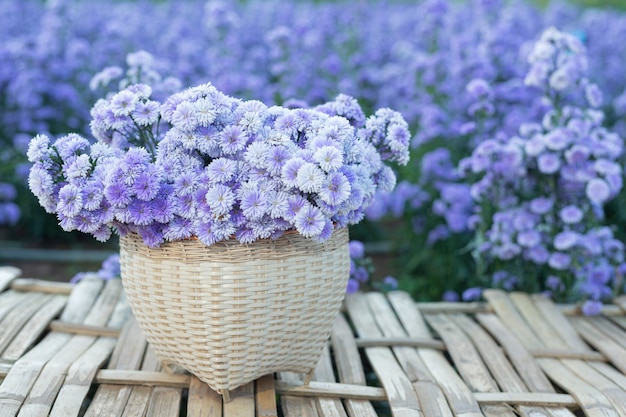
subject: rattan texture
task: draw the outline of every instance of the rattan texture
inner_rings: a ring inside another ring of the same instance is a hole
[[[138,235],[130,234],[120,239],[120,258],[123,284],[134,314],[160,359],[166,364],[175,364],[189,371],[217,391],[230,390],[268,374],[281,371],[308,373],[316,366],[344,296],[349,272],[348,232],[346,228],[336,230],[328,241],[320,243],[289,232],[277,240],[266,239],[243,245],[233,239],[207,246],[196,240],[167,243],[157,248],[146,247]]]

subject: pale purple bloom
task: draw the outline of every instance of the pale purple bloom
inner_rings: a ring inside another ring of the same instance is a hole
[[[301,158],[297,157],[288,160],[284,165],[281,171],[281,176],[286,185],[296,187],[298,183],[297,179],[300,168],[307,162]]]
[[[349,249],[350,257],[354,259],[361,259],[365,256],[364,245],[361,241],[353,240],[352,239],[349,243]]]
[[[369,273],[366,268],[362,266],[358,266],[354,271],[353,278],[360,282],[365,282],[369,280]]]
[[[525,247],[529,247],[529,248],[537,246],[541,241],[541,234],[535,230],[526,230],[519,233],[517,237],[517,242],[520,246]]]
[[[587,184],[585,190],[587,197],[594,203],[601,204],[605,202],[609,199],[611,195],[611,191],[609,186],[606,181],[600,178],[592,178]]]
[[[581,308],[584,315],[588,316],[592,316],[599,315],[602,311],[603,304],[601,301],[593,300],[586,300],[583,304]]]
[[[287,209],[285,213],[285,219],[290,221],[295,218],[295,217],[300,211],[304,207],[308,204],[307,199],[300,195],[293,195],[288,200],[288,205]]]
[[[233,178],[236,172],[236,162],[228,158],[219,158],[214,160],[207,166],[206,170],[208,177],[211,182],[218,183],[225,183]]]
[[[124,182],[120,181],[115,181],[106,185],[104,190],[104,194],[107,200],[112,206],[117,207],[123,207],[129,204],[132,200],[132,194],[128,186]]]
[[[584,214],[582,210],[576,206],[570,205],[562,208],[559,212],[559,216],[562,221],[567,224],[576,224],[582,221]]]
[[[486,80],[479,78],[475,78],[468,83],[466,87],[466,91],[470,96],[472,100],[488,100],[492,98],[492,88]]]
[[[546,279],[545,283],[546,287],[554,291],[562,291],[565,289],[565,285],[559,277],[553,275],[549,275]]]
[[[50,141],[49,137],[43,134],[39,134],[34,137],[29,144],[27,155],[29,161],[33,163],[45,158],[48,156],[50,150],[49,149]]]
[[[550,253],[543,245],[538,245],[528,249],[525,253],[526,257],[534,263],[538,265],[542,265],[547,263],[550,257]]]
[[[127,90],[124,90],[117,93],[112,97],[111,102],[111,110],[115,116],[127,116],[131,114],[135,109],[137,105],[138,101],[137,95]]]
[[[330,172],[339,169],[343,164],[343,157],[340,151],[336,147],[332,146],[323,146],[316,150],[314,155],[315,161],[319,164],[320,168],[326,172]]]
[[[554,237],[553,244],[556,250],[561,251],[566,251],[574,247],[579,241],[580,237],[578,233],[571,231],[564,231],[559,233]]]
[[[31,170],[29,174],[28,184],[34,195],[40,198],[50,193],[52,193],[53,189],[53,178],[43,167],[35,165]]]
[[[557,154],[551,153],[542,153],[537,159],[538,168],[541,173],[548,174],[554,174],[559,170],[561,166],[561,162]]]
[[[182,218],[191,220],[191,219],[195,218],[195,209],[194,194],[188,194],[178,195],[174,194],[170,196],[171,203],[173,212]]]
[[[346,293],[349,294],[356,293],[358,290],[360,285],[358,281],[354,279],[349,279],[348,282],[346,290]]]
[[[152,169],[148,169],[139,174],[135,180],[133,184],[133,190],[136,196],[141,200],[148,201],[154,199],[157,195],[161,187],[160,181],[161,179],[157,172]]]
[[[457,302],[461,299],[459,295],[456,291],[448,290],[443,293],[442,297],[442,301],[447,302]]]
[[[248,218],[252,220],[261,218],[265,214],[267,210],[267,201],[264,195],[259,192],[255,191],[244,192],[241,198],[241,202],[240,205],[244,215]]]
[[[601,106],[603,101],[602,93],[600,89],[596,84],[590,83],[585,88],[585,96],[588,102],[591,107],[597,108]]]
[[[396,278],[392,276],[386,276],[383,280],[383,284],[391,290],[397,289],[398,287],[398,282]]]
[[[323,215],[319,209],[310,204],[306,204],[303,208],[299,210],[294,219],[294,223],[299,233],[306,237],[310,237],[318,235],[323,231],[326,222]]]
[[[473,287],[467,289],[463,292],[461,297],[463,301],[469,302],[471,301],[475,301],[479,300],[482,296],[482,288],[478,287]]]
[[[350,195],[351,187],[345,175],[340,172],[333,172],[324,178],[319,194],[322,201],[332,206],[335,206],[345,202]]]
[[[554,199],[546,197],[537,197],[530,201],[529,207],[531,212],[535,214],[542,215],[547,213],[551,211],[554,205]]]
[[[159,103],[155,101],[147,101],[145,102],[139,102],[136,106],[134,110],[132,115],[137,124],[141,126],[148,126],[153,124],[157,122],[159,116],[159,112],[160,108]]]
[[[320,191],[326,177],[322,171],[315,165],[307,162],[302,165],[297,172],[296,181],[298,188],[304,192],[311,193],[316,193]]]
[[[219,142],[222,149],[225,154],[233,154],[241,150],[245,147],[248,137],[241,127],[234,125],[228,125],[222,131],[219,138]]]
[[[549,266],[557,270],[565,270],[570,267],[571,259],[570,255],[560,252],[556,252],[551,254],[548,262]]]
[[[289,196],[286,192],[280,191],[272,190],[267,193],[267,202],[269,210],[269,214],[274,218],[284,218],[286,214],[289,207]]]
[[[218,215],[223,215],[229,213],[235,201],[235,195],[232,190],[228,187],[222,184],[218,184],[209,189],[206,194],[206,201],[209,206],[214,213]]]
[[[67,184],[59,190],[59,199],[57,207],[58,212],[62,214],[67,217],[71,217],[77,215],[83,207],[83,203],[82,199],[81,190],[77,187],[71,184]]]
[[[91,211],[95,210],[99,208],[103,199],[103,194],[102,190],[103,186],[101,182],[90,182],[85,185],[82,191],[83,207],[87,210]]]

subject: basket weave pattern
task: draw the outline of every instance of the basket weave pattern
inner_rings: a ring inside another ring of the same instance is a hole
[[[309,372],[316,366],[343,298],[349,273],[348,231],[344,228],[335,231],[327,242],[320,244],[291,232],[276,240],[260,240],[248,245],[233,241],[220,242],[208,247],[195,239],[169,243],[157,248],[147,248],[138,235],[130,234],[120,239],[120,255],[123,283],[133,311],[147,338],[163,362],[178,365],[188,370],[215,390],[230,390],[270,373],[281,371]]]

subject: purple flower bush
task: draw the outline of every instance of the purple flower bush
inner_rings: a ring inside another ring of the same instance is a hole
[[[148,246],[157,246],[164,242],[196,237],[207,245],[234,237],[242,243],[281,236],[286,230],[296,229],[301,235],[323,241],[330,237],[333,230],[361,221],[377,190],[392,191],[397,178],[388,163],[406,164],[409,159],[408,147],[410,136],[407,123],[399,113],[384,107],[367,119],[354,98],[341,95],[331,102],[309,109],[268,106],[258,101],[243,101],[223,94],[210,84],[203,84],[172,95],[162,102],[151,99],[152,90],[147,84],[133,84],[105,99],[99,100],[92,109],[91,131],[98,142],[93,144],[74,132],[53,141],[46,135],[39,134],[29,143],[28,158],[33,164],[29,178],[30,189],[47,212],[56,214],[64,231],[76,230],[93,235],[97,240],[106,241],[114,230],[122,235],[137,232]]]
[[[573,197],[566,206],[559,186],[542,190],[542,198],[532,205],[540,211],[552,202],[552,214],[532,214],[539,217],[537,226],[549,222],[552,232],[541,231],[540,239],[565,231],[585,234],[598,227],[611,227],[613,240],[624,242],[626,191],[620,185],[614,164],[622,165],[623,157],[598,156],[593,146],[567,137],[562,130],[597,132],[604,128],[622,137],[626,134],[626,78],[623,76],[626,43],[617,41],[626,35],[624,11],[588,9],[553,1],[543,10],[529,2],[428,0],[408,2],[167,1],[168,2],[6,2],[0,10],[0,181],[16,188],[0,194],[0,227],[17,238],[30,233],[51,235],[58,229],[54,216],[43,216],[26,184],[31,164],[26,162],[28,140],[41,131],[51,139],[72,131],[85,138],[94,133],[116,150],[96,156],[102,162],[122,158],[117,152],[137,145],[138,139],[153,144],[146,163],[140,154],[125,163],[149,166],[165,163],[169,152],[151,153],[171,130],[186,131],[183,107],[176,117],[162,115],[162,107],[183,85],[199,85],[209,80],[225,96],[265,102],[290,110],[309,108],[349,120],[356,133],[368,128],[360,123],[359,114],[342,114],[324,104],[342,92],[354,97],[368,115],[378,108],[392,108],[400,112],[414,134],[410,139],[412,164],[398,168],[398,186],[391,192],[378,192],[364,211],[367,220],[351,228],[352,235],[364,239],[390,239],[398,256],[398,281],[418,298],[439,299],[448,289],[459,296],[468,288],[494,286],[523,289],[529,279],[512,270],[496,276],[495,263],[531,262],[546,280],[531,287],[556,295],[586,287],[579,285],[584,269],[564,269],[554,275],[548,261],[537,265],[534,261],[559,251],[570,256],[571,265],[579,265],[574,249],[557,249],[554,243],[533,245],[538,236],[532,229],[499,233],[521,233],[521,242],[499,248],[506,261],[488,259],[489,250],[477,258],[474,234],[481,231],[485,246],[492,223],[505,230],[512,215],[504,210],[525,207],[531,211],[531,198],[520,191],[506,191],[491,214],[502,212],[502,217],[483,220],[489,215],[477,197],[490,190],[481,190],[482,176],[519,186],[511,175],[530,176],[520,181],[532,189],[538,178],[559,179],[593,160],[594,168],[587,168],[584,195],[592,210]],[[130,193],[112,185],[103,198],[96,181],[103,181],[103,167],[87,169],[87,178],[94,180],[91,203],[109,215],[124,208],[131,212],[127,198],[151,205],[150,195],[170,192],[163,188],[183,186],[194,178],[186,178],[178,185],[158,168],[158,184],[145,182],[143,190]],[[579,52],[564,56],[556,68],[550,60],[549,45],[535,52],[534,41],[549,26],[558,27],[584,45],[585,59]],[[59,216],[67,228],[92,230],[96,211],[76,203],[76,189],[63,191],[64,211],[81,206],[80,215]],[[187,190],[159,210],[177,210],[178,234],[191,227],[185,220],[198,206]],[[458,163],[473,154],[482,159],[497,152],[500,162],[473,173],[471,179],[460,174],[469,171]],[[116,106],[115,130],[94,122],[108,107]],[[132,91],[119,93],[136,84],[149,84],[150,96],[134,102]],[[193,138],[185,142],[184,161],[195,160],[210,149],[194,149]],[[233,198],[255,218],[254,196],[244,197],[241,190]],[[71,177],[63,181],[74,184],[85,179],[86,162],[72,168]],[[119,106],[130,105],[138,127],[128,123]],[[541,135],[550,135],[553,150],[533,139],[539,126]],[[227,209],[230,199],[220,187],[210,190]],[[81,145],[81,161],[90,160],[93,145]],[[140,224],[152,215],[134,203],[133,217],[141,212]],[[568,247],[573,237],[568,233],[558,238],[558,248]],[[125,225],[129,214],[114,213],[113,221]],[[237,151],[238,129],[228,127]],[[488,278],[479,283],[468,279],[477,273]],[[520,153],[515,138],[530,143]],[[552,264],[565,265],[565,256],[555,256]],[[127,137],[134,128],[145,138]],[[334,150],[320,158],[334,161]],[[311,203],[323,212],[325,201]],[[305,172],[319,178],[308,164]],[[335,176],[332,188],[344,183]],[[102,96],[108,104],[93,105]],[[328,177],[318,161],[311,162]]]
[[[550,27],[543,33],[528,56],[530,66],[524,82],[538,91],[543,99],[545,111],[540,122],[522,123],[516,135],[498,137],[482,141],[468,158],[461,161],[460,168],[471,180],[471,194],[477,205],[475,254],[481,286],[534,291],[546,290],[558,299],[572,301],[581,297],[594,302],[599,302],[622,290],[621,278],[624,267],[624,244],[616,239],[611,228],[604,225],[604,205],[619,195],[623,185],[622,159],[624,152],[623,138],[601,126],[605,115],[598,109],[602,102],[602,96],[597,86],[587,79],[588,64],[586,50],[578,38]]]

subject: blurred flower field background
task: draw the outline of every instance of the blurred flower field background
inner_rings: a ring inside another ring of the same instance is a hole
[[[618,0],[601,9],[592,4],[493,0],[347,1],[336,2],[224,1],[16,1],[2,1],[0,21],[0,242],[11,247],[86,247],[114,251],[115,245],[97,246],[86,237],[63,232],[54,216],[46,214],[28,188],[27,144],[34,135],[44,132],[53,137],[76,131],[90,138],[90,110],[97,100],[134,82],[151,84],[155,97],[163,97],[193,85],[209,82],[228,95],[291,107],[314,107],[343,93],[356,98],[367,114],[383,106],[400,111],[409,124],[412,136],[411,162],[405,167],[396,167],[400,179],[393,194],[381,194],[367,212],[366,221],[351,229],[352,239],[364,242],[365,254],[358,243],[351,248],[357,258],[350,289],[387,289],[398,285],[419,300],[476,300],[485,288],[544,292],[560,302],[582,302],[586,313],[598,312],[603,302],[624,291],[626,220],[626,192],[623,188],[626,125],[626,14]]]

